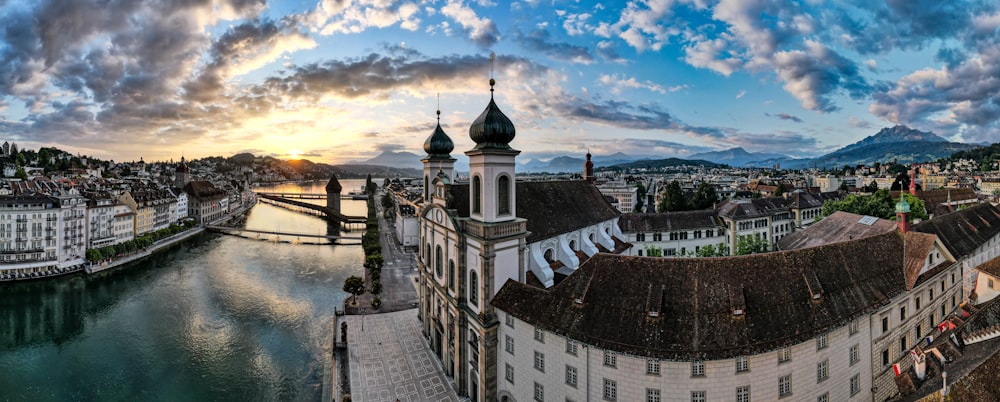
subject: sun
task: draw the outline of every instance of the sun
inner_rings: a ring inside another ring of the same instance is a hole
[[[302,158],[301,157],[302,151],[298,150],[290,150],[288,153],[290,157],[290,159],[294,160],[298,160]]]

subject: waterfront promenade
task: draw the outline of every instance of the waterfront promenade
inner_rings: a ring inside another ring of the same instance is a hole
[[[353,402],[364,401],[460,401],[468,399],[458,397],[452,384],[447,378],[439,360],[435,359],[428,343],[421,333],[416,306],[417,300],[416,279],[418,274],[415,253],[405,251],[395,237],[392,223],[386,220],[380,203],[375,203],[380,226],[380,243],[385,264],[382,269],[382,307],[376,310],[370,307],[371,294],[367,294],[357,297],[357,307],[349,304],[350,297],[344,302],[347,314],[336,317],[333,327],[334,338],[342,348],[334,347],[331,400],[341,401],[343,393],[349,389]],[[346,322],[348,326],[347,344],[341,343],[341,324]]]

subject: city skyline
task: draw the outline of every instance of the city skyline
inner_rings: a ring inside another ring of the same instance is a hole
[[[339,164],[367,159],[387,150],[420,153],[423,140],[432,132],[439,101],[442,125],[456,143],[456,155],[472,147],[467,127],[486,104],[491,74],[497,79],[495,96],[500,107],[517,123],[518,135],[512,145],[525,151],[522,161],[585,152],[639,156],[684,157],[699,152],[741,147],[753,152],[775,152],[797,157],[817,156],[859,140],[888,125],[903,124],[962,142],[993,142],[1000,109],[993,100],[1000,61],[1000,11],[987,2],[893,2],[857,5],[751,1],[637,1],[625,3],[519,1],[295,1],[266,3],[245,0],[179,1],[103,6],[81,1],[30,2],[0,0],[0,54],[9,62],[0,67],[0,135],[24,147],[57,146],[71,152],[118,160],[198,158],[242,152]],[[490,52],[497,54],[491,73]]]

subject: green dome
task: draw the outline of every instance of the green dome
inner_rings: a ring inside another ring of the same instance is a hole
[[[469,130],[470,137],[476,144],[474,149],[478,150],[483,149],[490,149],[511,150],[509,143],[515,138],[515,127],[509,118],[501,111],[494,101],[492,95],[490,101],[487,107],[474,121]],[[491,79],[490,84],[492,93],[492,87],[495,81]]]
[[[450,158],[450,153],[454,148],[454,143],[446,134],[440,125],[440,120],[438,123],[434,131],[430,137],[428,137],[424,144],[424,149],[430,158]],[[438,111],[438,115],[440,116],[440,111]]]
[[[910,213],[910,205],[904,200],[906,199],[901,198],[899,202],[895,204],[895,209],[896,213]]]

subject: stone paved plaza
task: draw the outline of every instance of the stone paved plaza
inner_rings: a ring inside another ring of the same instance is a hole
[[[361,316],[357,315],[340,316],[339,320],[348,322],[348,335],[351,393],[354,402],[393,402],[397,400],[404,402],[429,401],[460,401],[421,335],[416,308],[396,312]]]

